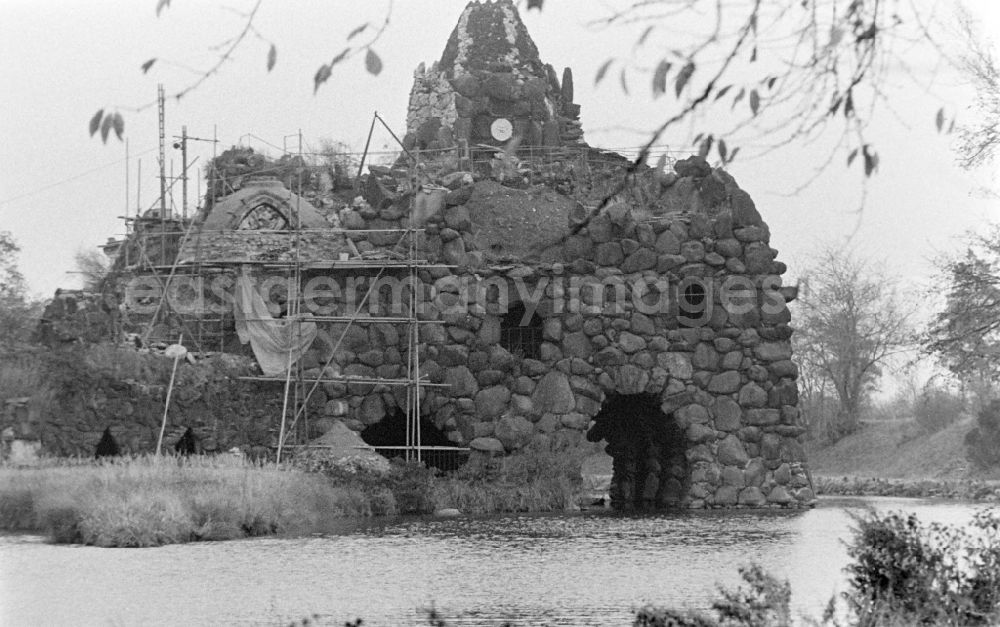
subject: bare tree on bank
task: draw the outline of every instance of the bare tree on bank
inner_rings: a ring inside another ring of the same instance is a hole
[[[911,326],[911,311],[905,306],[892,281],[866,261],[853,257],[846,251],[828,248],[816,259],[807,273],[806,289],[800,291],[797,307],[797,331],[793,338],[795,351],[805,377],[818,391],[832,390],[837,400],[837,413],[822,426],[826,436],[833,441],[858,430],[862,411],[872,392],[877,389],[878,379],[892,357],[912,347],[915,339]]]

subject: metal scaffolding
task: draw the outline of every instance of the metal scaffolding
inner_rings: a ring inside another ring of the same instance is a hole
[[[288,291],[286,318],[296,327],[292,334],[302,338],[302,322],[342,323],[342,327],[326,362],[317,372],[310,367],[308,376],[290,346],[285,372],[282,376],[243,376],[240,380],[284,383],[276,452],[279,464],[285,448],[307,446],[309,401],[322,383],[341,383],[406,388],[406,446],[390,448],[405,450],[406,460],[422,461],[423,451],[455,447],[422,447],[421,436],[422,390],[447,386],[430,382],[421,372],[419,326],[443,323],[439,320],[419,320],[417,291],[419,269],[450,266],[429,262],[419,256],[422,228],[364,230],[301,228],[302,171],[298,175],[294,225],[289,219],[287,229],[252,230],[247,232],[288,235],[294,258],[286,260],[255,260],[231,258],[204,258],[198,249],[193,259],[182,259],[181,252],[195,230],[201,236],[224,232],[195,229],[196,217],[187,217],[186,202],[179,219],[168,206],[166,196],[177,179],[187,183],[189,164],[185,162],[183,175],[167,185],[164,170],[162,86],[160,90],[160,145],[161,191],[156,213],[124,217],[128,231],[119,248],[119,275],[153,277],[162,295],[141,336],[147,345],[158,323],[171,319],[183,327],[183,336],[199,353],[226,352],[226,314],[210,315],[204,311],[195,314],[173,311],[168,294],[176,277],[231,273],[244,266],[285,274]],[[362,377],[329,374],[332,362],[352,325],[391,324],[400,327],[408,343],[404,377]],[[338,315],[303,316],[302,286],[304,273],[320,270],[336,274],[361,270],[375,273],[361,302],[351,311]],[[381,278],[388,273],[406,275],[410,286],[405,309],[400,315],[367,316],[364,310]],[[303,234],[313,232],[346,239],[352,249],[349,255],[337,254],[337,258],[303,259]],[[374,256],[359,253],[347,236],[399,233],[395,246]],[[411,224],[416,201],[411,195],[408,210]],[[407,152],[414,173],[418,166],[416,157]],[[214,185],[220,175],[213,159]],[[302,158],[302,138],[299,132],[298,157]],[[190,138],[185,127],[180,138],[183,143]],[[291,191],[296,182],[289,180],[286,185]],[[159,245],[158,252],[149,247],[156,241]],[[384,123],[376,112],[372,125],[377,121]]]

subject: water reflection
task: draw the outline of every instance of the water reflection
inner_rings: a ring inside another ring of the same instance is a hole
[[[318,612],[332,625],[361,616],[367,625],[419,624],[432,603],[454,624],[490,624],[510,620],[516,624],[579,625],[631,624],[631,610],[647,602],[694,607],[706,607],[717,585],[738,584],[737,566],[754,561],[792,581],[795,610],[816,616],[841,584],[851,511],[870,503],[882,509],[906,509],[929,521],[961,522],[969,519],[978,506],[897,499],[839,499],[809,512],[707,512],[630,516],[608,513],[443,519],[411,519],[332,523],[322,534],[301,538],[268,539],[135,549],[52,546],[30,536],[0,536],[0,622],[8,624],[280,624]]]

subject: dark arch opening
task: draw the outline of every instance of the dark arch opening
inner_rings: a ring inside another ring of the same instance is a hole
[[[185,456],[193,455],[198,453],[199,447],[198,440],[193,431],[189,426],[174,445],[174,449],[177,454]]]
[[[657,394],[644,393],[627,395],[613,393],[608,395],[600,411],[595,417],[595,424],[586,435],[591,442],[607,441],[606,452],[613,458],[613,474],[610,492],[612,505],[619,509],[663,507],[679,501],[683,494],[682,482],[686,479],[685,437],[672,415],[665,414],[660,408],[660,400]]]
[[[538,359],[540,355],[543,336],[543,321],[534,311],[529,319],[526,315],[527,311],[523,303],[512,304],[500,320],[500,328],[501,346],[514,355],[527,359]]]
[[[390,459],[406,457],[406,412],[398,407],[389,412],[378,422],[361,431],[360,436],[365,443],[371,446],[378,447],[377,452]],[[422,447],[454,446],[443,431],[439,429],[426,417],[421,417],[419,422]],[[462,463],[452,459],[456,455],[447,455],[433,454],[434,452],[422,451],[421,458],[428,467],[434,467],[444,471],[455,470]]]
[[[103,457],[114,457],[120,455],[120,448],[114,437],[109,427],[106,427],[99,442],[95,448],[95,458],[99,459]]]

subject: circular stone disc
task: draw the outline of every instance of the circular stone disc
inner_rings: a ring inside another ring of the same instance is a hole
[[[513,132],[513,128],[510,120],[503,118],[497,118],[491,125],[490,130],[493,138],[498,141],[506,141],[511,138]]]

